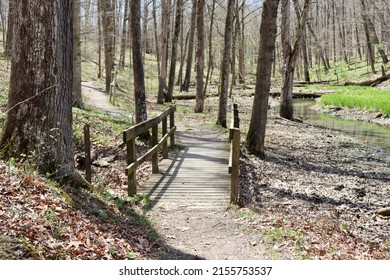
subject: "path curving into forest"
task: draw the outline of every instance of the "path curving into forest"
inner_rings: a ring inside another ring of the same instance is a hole
[[[168,259],[204,259],[227,260],[241,260],[264,259],[266,254],[261,236],[253,232],[239,228],[241,218],[232,210],[228,210],[230,177],[228,173],[228,160],[229,152],[226,137],[223,133],[214,128],[187,121],[177,122],[177,143],[183,148],[178,151],[170,154],[169,158],[159,163],[160,174],[153,175],[143,187],[139,188],[139,193],[146,193],[151,196],[152,206],[146,215],[153,221],[155,227],[166,245]],[[85,104],[115,115],[122,115],[125,113],[109,103],[109,98],[103,91],[90,83],[83,83],[83,97]]]

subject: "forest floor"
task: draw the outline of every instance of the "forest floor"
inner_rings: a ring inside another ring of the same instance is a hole
[[[373,213],[377,209],[390,206],[390,156],[388,152],[368,143],[364,143],[343,133],[299,122],[288,121],[273,114],[270,109],[266,137],[266,160],[261,160],[247,153],[242,144],[240,184],[243,190],[242,198],[243,207],[230,207],[223,211],[198,211],[173,208],[150,209],[149,201],[144,197],[126,198],[127,179],[124,173],[126,151],[121,142],[121,134],[97,124],[92,133],[111,137],[104,146],[92,140],[95,157],[93,169],[93,184],[97,187],[94,193],[74,190],[70,188],[60,189],[55,183],[34,177],[29,165],[14,163],[11,158],[8,162],[0,162],[0,195],[7,198],[0,201],[0,217],[3,222],[0,227],[0,258],[87,259],[323,259],[390,259],[390,218]],[[180,121],[213,127],[218,102],[217,98],[208,98],[205,103],[205,114],[193,114],[194,100],[177,101],[178,109],[176,116]],[[242,143],[244,143],[250,115],[253,98],[239,96],[242,131]],[[141,184],[147,180],[151,172],[150,163],[141,165],[136,180]],[[198,229],[202,236],[203,244],[196,238],[194,229]],[[117,119],[115,125],[125,126],[126,122]],[[221,137],[227,137],[227,130],[220,130]],[[270,99],[270,105],[278,104],[276,99]],[[106,110],[116,113],[117,108],[111,107]],[[82,113],[78,112],[75,119],[83,118]],[[177,223],[177,215],[183,218],[181,223]],[[224,241],[227,246],[219,248]],[[140,142],[140,149],[146,148]]]

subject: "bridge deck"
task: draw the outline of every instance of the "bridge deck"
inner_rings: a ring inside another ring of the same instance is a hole
[[[148,194],[154,203],[174,204],[178,206],[192,208],[226,208],[229,202],[230,188],[230,176],[228,173],[228,167],[229,151],[226,139],[221,139],[221,133],[210,128],[186,124],[178,123],[177,139],[177,143],[184,146],[183,149],[175,153],[170,152],[169,158],[159,163],[159,174],[153,174],[149,180],[142,186],[138,188],[138,193],[143,194]]]

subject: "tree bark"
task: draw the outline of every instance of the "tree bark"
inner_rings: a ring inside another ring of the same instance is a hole
[[[105,80],[106,92],[110,92],[111,77],[111,73],[114,68],[115,48],[115,24],[114,20],[115,6],[113,6],[110,0],[100,0],[101,4],[102,18],[103,38],[104,44],[104,49],[105,71]]]
[[[206,79],[204,87],[204,96],[206,96],[207,88],[209,81],[211,73],[211,70],[213,66],[213,43],[212,45],[213,32],[214,18],[215,10],[216,0],[213,0],[211,11],[210,22],[209,35],[208,39],[209,43],[208,54],[208,65],[207,70]]]
[[[161,38],[162,42],[161,49],[161,64],[159,80],[159,85],[157,103],[162,104],[164,101],[164,97],[166,93],[167,87],[166,81],[167,77],[168,54],[169,37],[170,19],[170,7],[171,5],[170,0],[163,0],[161,4],[162,14],[162,34]]]
[[[81,87],[81,53],[80,30],[80,0],[74,0],[73,13],[73,71],[73,81],[72,88],[73,102],[73,106],[79,108],[83,108],[82,96]]]
[[[194,44],[195,32],[196,20],[197,0],[192,0],[193,4],[192,6],[191,21],[190,32],[189,39],[188,52],[185,75],[181,90],[184,91],[188,92],[189,90],[190,82],[191,78],[192,64],[193,56]]]
[[[202,113],[204,109],[204,94],[203,89],[204,81],[203,83],[204,65],[204,12],[205,0],[199,0],[197,8],[197,34],[196,65],[196,99],[195,112]]]
[[[72,133],[72,6],[72,1],[60,0],[47,1],[43,0],[26,1],[22,0],[14,0],[13,5],[16,18],[12,25],[13,42],[11,58],[11,71],[8,106],[7,114],[0,143],[4,157],[11,157],[31,159],[40,172],[60,181],[65,181],[70,179],[72,184],[84,182],[75,172],[73,158]]]
[[[144,70],[142,54],[141,23],[141,0],[132,0],[130,3],[130,16],[132,49],[134,84],[135,110],[135,114],[136,124],[147,120],[146,96],[145,89],[144,74]]]
[[[129,1],[131,0],[125,0],[124,14],[123,18],[122,29],[121,43],[120,50],[119,67],[122,69],[124,69],[125,65],[126,54],[127,40],[127,23],[129,19]]]
[[[235,0],[229,0],[228,3],[226,19],[225,23],[224,46],[223,57],[221,65],[221,84],[219,94],[219,108],[218,115],[217,124],[223,127],[226,127],[227,100],[228,94],[229,79],[230,67],[230,62],[232,42],[232,35],[233,15]]]
[[[301,41],[304,30],[307,15],[310,3],[310,0],[305,0],[304,5],[299,23],[295,40],[293,46],[291,46],[290,41],[289,21],[290,21],[290,0],[282,0],[282,19],[281,32],[284,62],[283,63],[282,84],[281,97],[280,112],[280,116],[287,119],[293,119],[292,93],[293,87],[294,72],[300,49],[301,45]],[[293,0],[294,4],[297,5],[297,0]]]
[[[267,117],[268,100],[271,84],[271,73],[274,57],[276,30],[277,32],[277,16],[279,0],[265,0],[263,4],[262,19],[260,29],[260,36],[259,53],[257,65],[255,93],[251,118],[249,129],[246,139],[246,146],[251,153],[258,155],[263,158],[265,156],[264,145]]]
[[[172,101],[174,85],[175,75],[177,56],[177,49],[178,41],[180,30],[181,20],[182,16],[182,12],[183,0],[177,0],[176,7],[175,23],[174,30],[174,35],[172,41],[172,49],[170,70],[169,75],[168,88],[167,93],[165,97],[165,102],[170,102]]]

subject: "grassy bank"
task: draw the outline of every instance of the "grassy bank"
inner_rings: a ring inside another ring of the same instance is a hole
[[[319,102],[324,105],[331,106],[336,106],[369,110],[370,111],[376,111],[380,112],[385,115],[390,115],[390,90],[381,90],[369,87],[340,87],[335,89],[337,92],[333,94],[326,95],[321,97]]]

